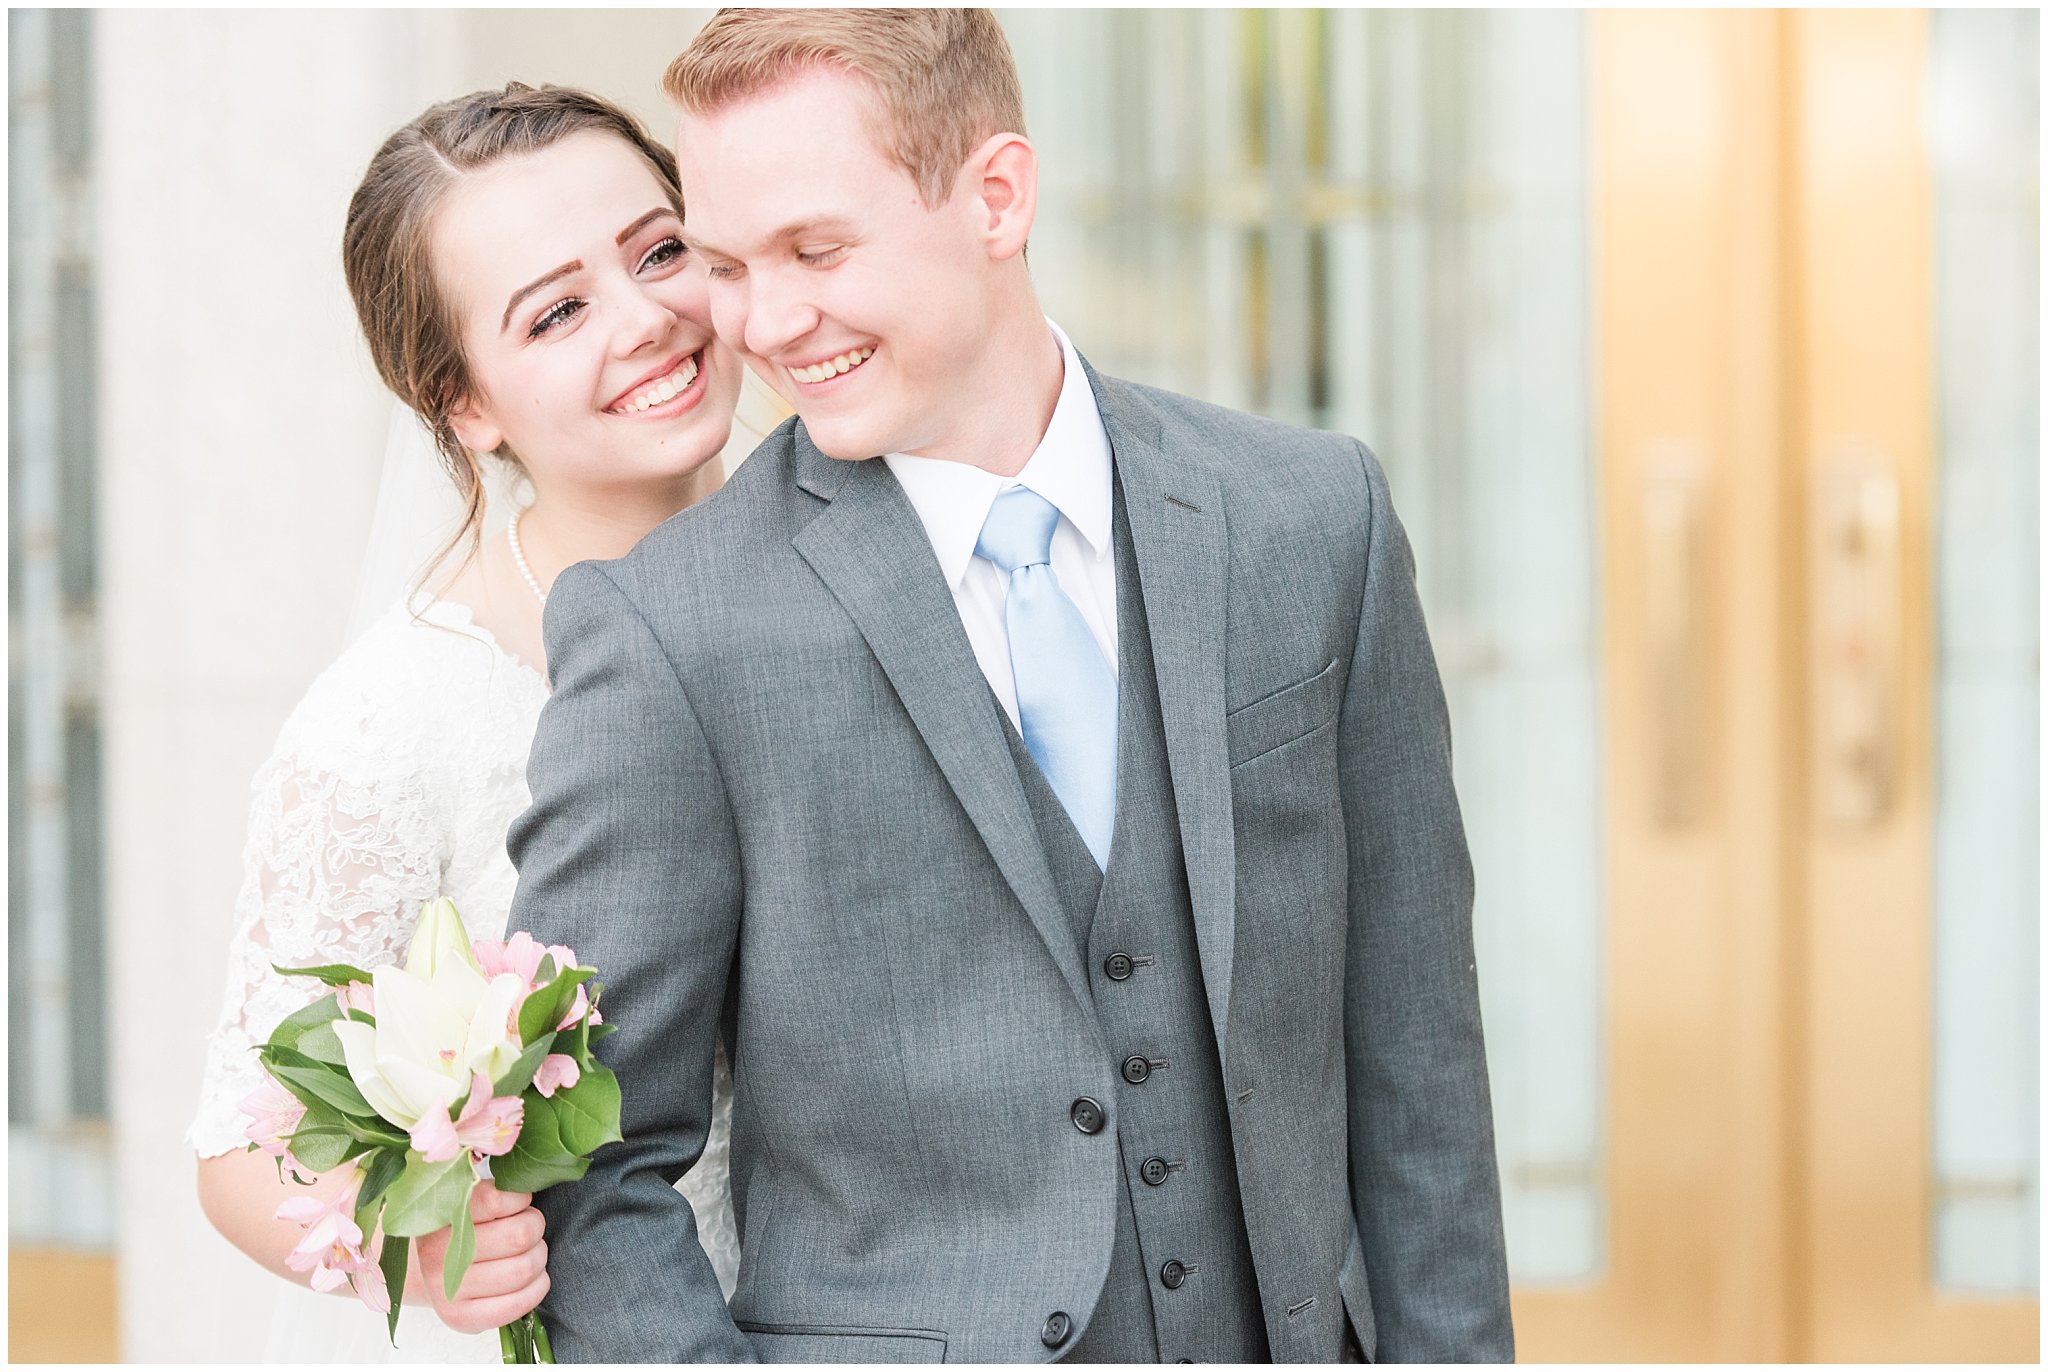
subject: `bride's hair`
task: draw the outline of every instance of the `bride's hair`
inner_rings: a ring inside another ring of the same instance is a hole
[[[433,277],[431,236],[436,216],[452,187],[504,158],[536,152],[580,131],[615,134],[643,157],[680,216],[683,209],[675,164],[632,115],[600,97],[574,89],[512,82],[501,90],[479,92],[437,104],[391,135],[378,150],[350,201],[342,242],[345,275],[372,358],[383,382],[424,422],[464,505],[464,519],[428,565],[438,563],[467,538],[473,558],[481,543],[486,496],[479,459],[457,439],[448,417],[473,390],[454,311]],[[515,462],[517,456],[502,448],[497,455]]]

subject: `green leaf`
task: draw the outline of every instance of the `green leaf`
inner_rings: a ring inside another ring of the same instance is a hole
[[[270,1072],[310,1106],[306,1092],[346,1114],[373,1119],[380,1118],[364,1098],[344,1069],[325,1064],[301,1066],[279,1062],[269,1065]]]
[[[407,1156],[401,1149],[383,1148],[378,1150],[365,1166],[364,1180],[359,1191],[355,1217],[357,1225],[366,1235],[374,1230],[384,1196],[390,1186],[403,1171]]]
[[[450,1241],[444,1260],[444,1294],[447,1300],[453,1301],[463,1278],[474,1258],[476,1247],[476,1233],[467,1200],[458,1211],[451,1227]]]
[[[409,1155],[403,1172],[391,1185],[385,1197],[383,1227],[387,1234],[414,1238],[453,1224],[457,1209],[466,1209],[476,1176],[466,1151],[458,1152],[457,1156],[442,1163],[427,1163],[416,1154]]]
[[[575,988],[595,974],[591,968],[570,968],[530,993],[520,1010],[518,1024],[521,1043],[530,1043],[547,1033],[554,1031],[573,1001]]]
[[[379,1148],[394,1148],[402,1152],[410,1143],[409,1137],[379,1117],[374,1123],[345,1116],[338,1116],[341,1125],[352,1137],[366,1145]]]
[[[289,1151],[306,1167],[316,1172],[332,1171],[348,1160],[349,1151],[356,1141],[347,1130],[337,1125],[315,1122],[309,1113],[307,1120],[290,1136]]]
[[[295,1048],[306,1032],[342,1016],[341,1008],[332,996],[324,995],[281,1020],[269,1037],[268,1046],[275,1048]]]
[[[513,1066],[493,1087],[493,1096],[516,1096],[525,1090],[531,1082],[540,1064],[552,1049],[556,1039],[555,1034],[546,1034],[528,1045]]]
[[[346,1070],[347,1066],[344,1048],[330,1020],[313,1026],[305,1031],[297,1040],[296,1051],[318,1062],[329,1064]]]
[[[372,978],[370,973],[346,964],[333,964],[301,968],[273,965],[273,970],[283,975],[314,977],[331,986],[339,986],[357,982],[370,983]]]
[[[589,1027],[589,1038],[592,1043],[616,1031],[618,1026],[610,1022],[605,1022]]]
[[[388,1335],[395,1348],[395,1331],[402,1305],[410,1248],[409,1240],[391,1237],[388,1231],[382,1243],[379,1259],[379,1266],[385,1278],[390,1299],[387,1321]]]
[[[595,1065],[585,1072],[575,1086],[557,1092],[554,1098],[560,1139],[565,1151],[585,1158],[603,1144],[621,1139],[620,1127],[621,1093],[615,1074],[601,1065]]]
[[[522,1127],[512,1150],[491,1160],[493,1180],[501,1190],[535,1193],[557,1183],[582,1178],[589,1164],[562,1146],[555,1106],[551,1100],[530,1092],[525,1098]]]

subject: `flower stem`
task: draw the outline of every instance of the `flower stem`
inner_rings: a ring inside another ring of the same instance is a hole
[[[516,1343],[513,1324],[498,1328],[500,1342],[502,1363],[510,1365],[522,1362]]]

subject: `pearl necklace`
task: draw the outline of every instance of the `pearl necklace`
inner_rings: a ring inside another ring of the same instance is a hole
[[[545,608],[547,595],[538,582],[525,557],[518,531],[519,524],[523,511],[514,511],[506,527],[506,535],[509,549],[518,570],[539,603]]]

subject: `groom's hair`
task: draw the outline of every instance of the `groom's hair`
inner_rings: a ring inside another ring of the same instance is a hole
[[[879,98],[885,121],[873,131],[882,149],[913,178],[928,209],[946,202],[960,168],[974,149],[994,134],[1025,132],[1021,87],[1010,47],[991,9],[802,9],[728,8],[719,10],[663,75],[663,90],[686,113],[702,115],[751,96],[809,67],[833,67],[865,79]]]

